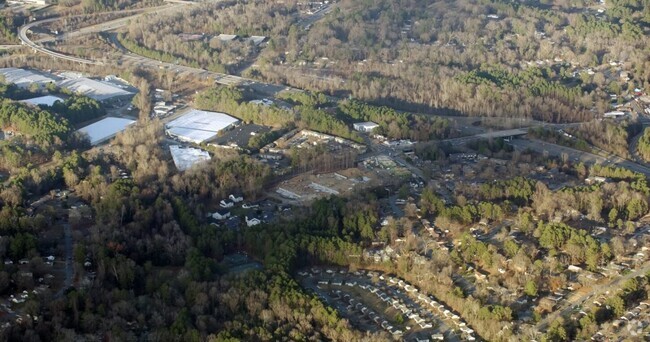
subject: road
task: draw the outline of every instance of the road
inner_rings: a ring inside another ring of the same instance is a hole
[[[77,30],[68,32],[62,34],[57,36],[53,36],[44,38],[34,41],[34,43],[40,44],[52,42],[57,41],[61,41],[72,38],[87,34],[112,30],[122,27],[128,24],[131,20],[136,18],[140,16],[145,13],[139,13],[134,15],[125,17],[102,23],[81,28]],[[138,12],[142,12],[142,10],[138,10]],[[61,19],[60,17],[55,19]],[[44,23],[43,21],[38,23]]]
[[[586,152],[563,146],[553,144],[536,140],[515,139],[509,143],[518,151],[531,150],[538,152],[560,157],[564,154],[572,161],[581,161],[586,164],[597,164],[619,166],[645,175],[650,177],[650,168],[628,160],[615,156],[607,158]]]
[[[63,285],[61,289],[55,294],[55,298],[58,298],[62,296],[68,288],[72,286],[73,279],[74,273],[72,256],[73,258],[73,246],[72,229],[69,223],[63,223],[64,232],[65,248],[65,270],[64,268],[65,277]]]
[[[33,42],[28,38],[27,34],[30,29],[35,26],[54,21],[59,20],[59,18],[52,18],[44,20],[33,22],[21,27],[18,32],[18,36],[22,43],[33,49],[34,51],[43,53],[55,58],[61,59],[83,64],[98,65],[104,64],[102,62],[94,61],[82,58],[66,55],[53,51],[49,50],[44,47]]]
[[[414,323],[410,319],[406,319],[405,326],[412,326],[414,330],[409,330],[405,331],[405,337],[411,337],[403,340],[411,340],[410,338],[430,336],[431,332],[439,332],[445,335],[447,341],[459,341],[460,339],[444,316],[435,312],[432,307],[419,303],[416,297],[409,295],[406,291],[398,289],[397,285],[392,285],[386,281],[380,280],[375,283],[372,278],[362,275],[357,276],[346,271],[343,275],[337,271],[331,274],[326,273],[324,268],[319,274],[299,278],[298,280],[302,286],[315,292],[325,298],[327,304],[334,307],[343,315],[352,318],[353,324],[361,325],[360,322],[364,320],[364,315],[357,311],[347,309],[341,301],[337,301],[334,297],[330,295],[330,290],[340,289],[345,294],[352,294],[351,287],[347,283],[354,282],[357,286],[361,285],[378,287],[381,292],[387,293],[391,297],[396,298],[408,306],[423,309],[428,313],[425,317],[436,323],[436,328],[421,329]],[[334,282],[338,281],[346,284],[341,286],[331,285],[327,285],[319,286],[318,281],[323,280]],[[351,296],[358,302],[360,302],[369,307],[370,301],[366,298],[358,296]],[[380,316],[384,319],[391,320],[392,317],[385,317],[386,311],[382,312],[378,311]],[[379,330],[372,321],[369,326]],[[388,304],[379,304],[383,306],[389,307]],[[368,292],[369,298],[374,297]]]
[[[101,32],[112,30],[125,26],[133,19],[145,14],[156,13],[176,8],[183,5],[175,4],[177,5],[166,5],[146,10],[134,15],[118,19],[95,25],[88,26],[75,31],[72,31],[55,38],[54,37],[42,39],[37,42],[32,41],[28,36],[28,33],[33,27],[63,19],[59,17],[36,21],[27,24],[21,27],[18,32],[18,37],[23,45],[27,45],[35,51],[43,53],[55,58],[62,59],[82,64],[97,65],[102,65],[102,62],[67,55],[50,50],[39,44],[51,41],[58,41],[90,33]]]
[[[567,315],[571,312],[576,305],[582,305],[587,299],[604,294],[609,291],[614,292],[619,289],[618,285],[634,277],[643,276],[649,272],[650,272],[650,264],[646,263],[643,267],[603,284],[593,286],[590,292],[583,294],[580,298],[574,299],[570,302],[566,301],[561,308],[557,309],[538,322],[537,329],[540,333],[544,333],[550,324],[559,317]]]
[[[131,63],[140,67],[171,70],[177,73],[183,73],[204,79],[213,79],[215,83],[226,85],[245,85],[262,94],[274,95],[282,91],[303,91],[299,89],[275,84],[260,82],[255,80],[233,75],[208,71],[203,69],[162,62],[132,53],[124,48],[117,40],[115,35],[109,35],[109,39],[122,53],[119,60],[124,63]],[[53,40],[57,41],[90,33],[104,32],[111,31],[123,26],[127,25],[129,21],[142,15],[150,13],[156,13],[176,8],[186,3],[181,1],[180,4],[162,6],[131,16],[114,20],[104,23],[90,26],[74,31],[69,32],[59,37],[40,40],[39,41],[45,42]],[[61,18],[52,18],[44,20],[32,22],[20,28],[19,33],[19,37],[22,43],[30,47],[35,51],[43,53],[52,57],[71,61],[83,64],[98,65],[102,65],[104,62],[66,55],[50,50],[30,40],[26,33],[32,28],[39,25],[58,20]]]
[[[334,8],[334,4],[329,4],[331,5],[323,5],[326,7],[313,14],[306,18],[302,19],[298,21],[297,26],[302,28],[304,29],[308,29],[312,24],[321,19],[326,15],[330,13]]]
[[[450,139],[442,140],[453,145],[459,145],[464,144],[472,140],[483,139],[493,139],[524,135],[528,134],[528,128],[521,128],[517,129],[512,129],[496,131],[484,133],[468,136]]]

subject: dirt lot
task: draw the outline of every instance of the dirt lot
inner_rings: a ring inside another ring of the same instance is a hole
[[[332,195],[347,196],[355,191],[372,186],[378,182],[378,177],[373,173],[362,170],[358,168],[353,168],[333,173],[320,174],[316,175],[310,174],[303,174],[283,182],[272,190],[284,199],[289,200],[297,204],[308,203],[316,199]]]

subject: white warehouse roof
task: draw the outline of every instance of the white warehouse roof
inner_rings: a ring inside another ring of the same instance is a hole
[[[380,126],[376,123],[372,122],[361,122],[359,123],[354,123],[353,126],[355,130],[365,132],[369,132]]]
[[[180,171],[184,171],[196,164],[205,161],[210,160],[210,156],[209,153],[200,149],[192,148],[191,147],[185,148],[176,145],[172,145],[169,147],[175,165]]]
[[[255,46],[259,45],[264,42],[267,38],[268,37],[262,36],[252,36],[246,39],[246,41],[252,42]]]
[[[60,97],[49,95],[45,95],[47,96],[38,97],[30,99],[22,100],[20,102],[35,106],[40,105],[52,106],[56,101],[64,102],[64,99]]]
[[[38,71],[34,70],[14,68],[0,68],[0,75],[4,76],[5,82],[9,83],[13,83],[21,88],[25,88],[29,87],[33,83],[44,85],[50,83],[56,82],[60,79],[53,75]]]
[[[238,38],[238,36],[237,35],[227,34],[220,34],[216,37],[220,40],[223,41],[232,41]]]
[[[106,82],[80,77],[81,78],[71,78],[62,80],[57,84],[59,87],[68,89],[71,91],[82,94],[98,101],[104,101],[116,97],[129,96],[134,94],[132,92],[121,88],[116,85]]]
[[[78,132],[88,134],[91,145],[96,145],[114,137],[118,133],[124,130],[135,122],[134,120],[126,119],[122,118],[108,117],[78,130]]]
[[[228,128],[239,122],[239,120],[223,113],[205,111],[193,109],[180,117],[172,121],[166,125],[168,134],[181,140],[196,143],[201,143],[211,139],[217,136],[218,132]]]

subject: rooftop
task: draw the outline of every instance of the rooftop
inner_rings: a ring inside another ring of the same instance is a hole
[[[53,82],[57,82],[59,78],[51,74],[46,73],[34,70],[27,69],[11,68],[0,68],[0,75],[4,76],[6,83],[15,83],[18,87],[25,88],[29,86],[33,83],[40,84],[45,84]]]
[[[232,41],[237,39],[238,37],[237,35],[227,34],[220,34],[216,37],[220,40],[223,41]]]
[[[169,147],[175,165],[180,171],[184,171],[197,164],[204,161],[210,160],[210,157],[209,153],[200,149],[192,148],[191,147],[185,148],[176,145],[172,145]]]
[[[376,123],[372,122],[361,122],[359,123],[354,123],[355,127],[359,127],[370,128],[374,128],[380,126]]]
[[[61,81],[56,84],[60,87],[68,89],[71,91],[82,94],[98,101],[104,101],[115,97],[128,96],[133,95],[133,92],[121,88],[117,85],[106,82],[80,77],[78,78],[69,78]]]
[[[250,139],[255,135],[264,133],[270,131],[270,128],[263,126],[252,124],[247,125],[243,125],[238,127],[237,128],[227,132],[221,136],[217,137],[212,143],[219,145],[229,145],[233,144],[241,148],[247,148]]]
[[[197,143],[201,143],[216,137],[219,131],[226,129],[239,122],[239,120],[223,113],[205,111],[193,109],[185,114],[167,124],[167,133],[181,140]]]
[[[259,45],[265,41],[268,38],[264,36],[252,36],[246,39],[247,42],[251,42],[255,45]]]
[[[55,102],[59,101],[63,102],[65,101],[63,98],[55,96],[49,95],[45,95],[47,96],[43,96],[30,99],[22,100],[20,102],[35,106],[40,105],[52,106]]]
[[[111,138],[131,125],[136,121],[122,118],[108,117],[77,130],[79,132],[88,134],[91,145],[96,145]]]

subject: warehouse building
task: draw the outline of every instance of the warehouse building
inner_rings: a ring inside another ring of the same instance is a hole
[[[62,103],[66,101],[62,98],[57,96],[47,95],[43,96],[24,100],[19,101],[21,102],[29,105],[36,106],[53,106],[56,102],[60,102]]]
[[[76,78],[67,78],[60,81],[56,84],[61,88],[65,88],[73,92],[84,95],[95,100],[106,103],[111,103],[129,101],[135,94],[135,92],[128,89],[123,88],[115,84],[107,82],[95,80],[83,77]]]
[[[80,129],[76,132],[87,134],[90,140],[91,145],[95,146],[111,139],[118,133],[124,130],[129,126],[135,123],[134,120],[112,117],[108,117]]]
[[[219,132],[229,129],[237,125],[240,121],[224,113],[212,112],[193,109],[183,115],[167,124],[166,127],[166,134],[181,141],[199,144],[216,138]]]
[[[184,171],[190,168],[195,165],[205,161],[209,161],[211,159],[209,153],[200,149],[189,147],[185,148],[180,146],[174,145],[169,146],[171,155],[175,165],[179,171]]]
[[[373,122],[361,122],[359,123],[355,123],[354,122],[353,127],[356,131],[368,133],[379,127],[379,125]]]
[[[39,88],[44,88],[47,84],[59,82],[60,78],[48,73],[38,71],[29,69],[11,68],[0,68],[0,74],[4,79],[4,83],[13,83],[17,86],[25,89],[29,87],[33,84],[39,85]]]

